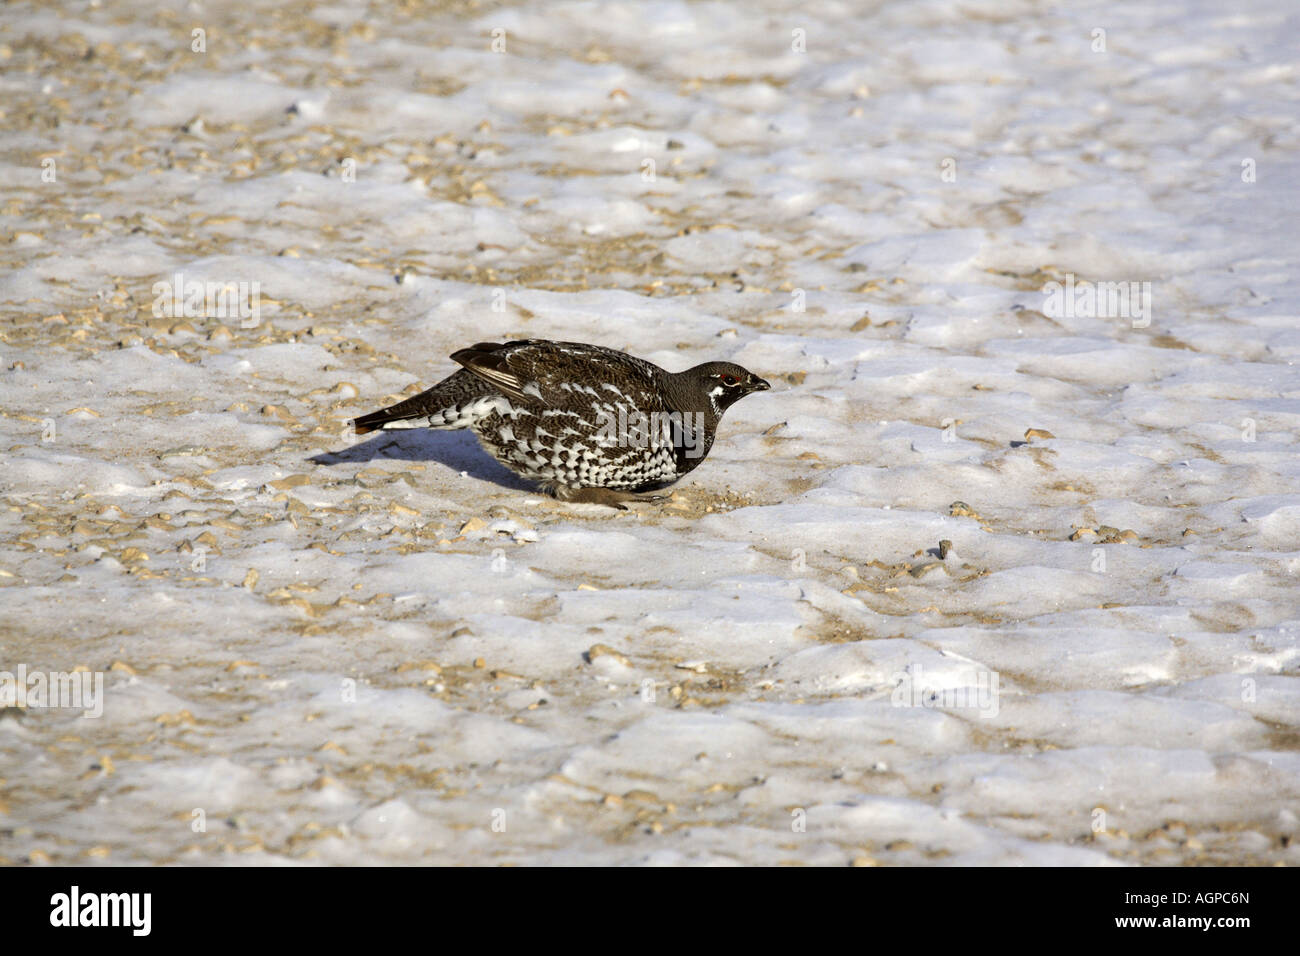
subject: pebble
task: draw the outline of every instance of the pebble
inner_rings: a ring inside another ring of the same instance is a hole
[[[284,407],[280,405],[268,404],[259,409],[262,416],[275,417],[287,423],[296,423],[297,419]]]
[[[161,460],[171,457],[181,457],[202,455],[208,450],[202,446],[194,445],[183,445],[170,448],[160,453],[157,457]]]
[[[396,672],[403,673],[415,670],[423,671],[437,675],[442,673],[442,666],[431,660],[404,662],[396,667]]]
[[[598,658],[604,656],[610,657],[625,667],[631,667],[631,661],[623,654],[610,646],[600,643],[592,645],[583,655],[588,663],[592,663]]]

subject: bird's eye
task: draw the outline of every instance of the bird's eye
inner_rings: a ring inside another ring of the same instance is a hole
[[[735,376],[728,374],[722,374],[720,377],[724,385],[730,386],[734,386],[738,385],[740,380]]]

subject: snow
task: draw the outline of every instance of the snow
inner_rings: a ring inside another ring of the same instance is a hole
[[[220,0],[175,13],[126,0],[110,4],[11,2],[0,12],[4,139],[0,154],[0,671],[103,674],[104,715],[33,705],[0,708],[0,862],[108,863],[989,864],[1295,864],[1300,769],[1300,282],[1294,270],[1300,191],[1295,53],[1300,17],[1286,0],[1254,0],[1228,17],[1214,4],[992,2],[862,4],[554,2],[462,15],[334,0],[275,18]],[[730,410],[711,454],[666,503],[625,512],[554,502],[495,465],[465,433],[352,435],[346,422],[453,371],[448,354],[471,343],[528,336],[604,343],[677,370],[713,358],[740,362],[775,385]],[[230,304],[159,315],[156,287],[177,278],[237,295]],[[1151,307],[1137,316],[1047,294],[1100,281]]]

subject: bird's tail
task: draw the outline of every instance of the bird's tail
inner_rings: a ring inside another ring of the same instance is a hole
[[[362,435],[387,428],[418,427],[415,423],[419,419],[428,417],[430,411],[420,402],[425,396],[419,395],[384,409],[358,417],[351,421],[357,435]]]
[[[445,429],[467,428],[476,418],[492,410],[483,403],[492,390],[479,379],[464,370],[460,370],[438,384],[419,394],[388,407],[353,419],[352,423],[357,436],[380,430],[425,427]]]

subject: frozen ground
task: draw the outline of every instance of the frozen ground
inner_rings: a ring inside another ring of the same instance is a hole
[[[0,568],[1,670],[102,672],[103,716],[31,706],[0,712],[0,860],[70,863],[1299,863],[1300,733],[1300,279],[1295,271],[1300,198],[1300,17],[1292,0],[1054,5],[1036,2],[395,4],[62,2],[27,0],[0,9]],[[543,500],[456,433],[351,438],[345,420],[448,373],[448,353],[472,341],[521,336],[585,340],[624,348],[675,370],[713,357],[741,361],[777,386],[733,408],[712,454],[665,507],[624,514]],[[259,283],[256,322],[207,302],[171,315],[154,287],[155,283]],[[1150,283],[1139,316],[1105,307],[1054,308],[1043,288],[1087,281]]]

